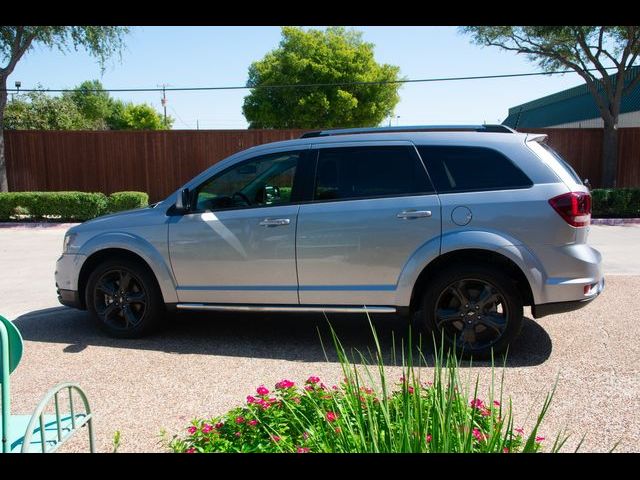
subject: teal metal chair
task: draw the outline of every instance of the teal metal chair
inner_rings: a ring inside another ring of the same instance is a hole
[[[32,415],[10,415],[10,375],[19,364],[23,350],[23,341],[19,331],[13,323],[0,316],[0,378],[2,418],[0,425],[0,433],[2,440],[2,453],[47,453],[55,451],[82,427],[87,426],[89,438],[89,449],[93,454],[95,443],[91,411],[86,395],[77,384],[69,383],[60,383],[48,391],[36,408]],[[80,398],[85,411],[77,412],[74,406],[74,391]],[[44,413],[53,401],[55,414]],[[64,400],[69,409],[61,408],[61,404]]]

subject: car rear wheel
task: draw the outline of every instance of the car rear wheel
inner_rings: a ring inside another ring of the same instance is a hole
[[[509,277],[498,270],[479,265],[459,265],[441,272],[428,286],[423,298],[422,313],[425,330],[434,334],[438,346],[442,336],[447,346],[454,349],[458,355],[476,358],[490,358],[492,350],[494,355],[502,354],[521,331],[523,317],[523,301],[514,281]]]
[[[160,325],[164,311],[162,297],[154,277],[147,269],[132,261],[123,259],[115,259],[102,262],[89,276],[86,292],[86,304],[89,311],[94,320],[101,329],[112,336],[122,338],[138,338],[150,333]]]

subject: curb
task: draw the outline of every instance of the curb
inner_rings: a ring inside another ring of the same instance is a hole
[[[78,223],[65,223],[43,222],[0,222],[0,229],[32,229],[36,228],[41,229],[67,229],[80,224]]]
[[[611,226],[632,225],[640,225],[640,218],[599,218],[593,219],[592,217],[591,221],[591,225],[607,225]]]

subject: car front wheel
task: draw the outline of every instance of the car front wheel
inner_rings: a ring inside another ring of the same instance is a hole
[[[86,292],[86,302],[88,310],[100,328],[110,335],[121,338],[138,338],[150,333],[158,327],[163,313],[163,306],[162,297],[155,280],[150,272],[136,263],[128,260],[113,259],[103,262],[92,272],[88,280]]]

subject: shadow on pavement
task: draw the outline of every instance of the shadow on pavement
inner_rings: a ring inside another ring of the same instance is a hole
[[[182,354],[194,354],[279,359],[291,361],[321,362],[326,360],[320,340],[321,335],[330,361],[337,361],[328,323],[322,314],[296,314],[290,313],[266,314],[262,313],[248,314],[189,312],[171,316],[168,326],[159,333],[145,338],[132,340],[111,338],[97,329],[86,312],[64,307],[57,307],[27,313],[14,320],[26,341],[59,343],[67,345],[63,351],[70,354],[82,352],[87,346],[94,346],[151,350]],[[552,352],[552,342],[546,331],[534,321],[525,316],[521,336],[511,345],[506,367],[534,366],[545,362]],[[328,318],[347,352],[357,349],[370,358],[367,351],[374,351],[375,346],[366,315],[329,314]],[[409,340],[407,321],[391,315],[372,316],[372,322],[377,331],[386,365],[394,365],[394,343],[397,356],[401,357],[401,345]],[[432,341],[430,337],[428,342],[423,341],[423,351],[430,364],[433,352]],[[474,361],[473,366],[489,366],[490,362]],[[502,365],[502,359],[496,359],[496,365]]]

